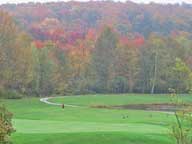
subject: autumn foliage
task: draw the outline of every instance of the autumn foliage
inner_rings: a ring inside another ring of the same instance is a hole
[[[131,2],[119,3],[104,1],[102,2],[60,2],[43,4],[37,3],[31,3],[19,5],[4,5],[0,6],[3,11],[0,12],[0,62],[1,66],[0,73],[0,89],[13,91],[26,95],[35,95],[68,94],[107,93],[125,93],[129,92],[148,93],[167,93],[170,86],[180,92],[185,93],[189,92],[192,86],[191,80],[192,76],[191,72],[192,68],[191,61],[192,49],[190,20],[192,13],[189,5],[157,5],[159,4],[139,5]],[[14,20],[15,17],[17,24]]]

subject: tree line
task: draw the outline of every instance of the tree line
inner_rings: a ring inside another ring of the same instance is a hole
[[[23,95],[40,96],[56,94],[66,95],[77,94],[100,93],[131,93],[135,92],[140,93],[167,93],[169,88],[175,89],[181,93],[189,93],[192,87],[192,43],[190,34],[184,32],[180,32],[164,36],[157,33],[152,33],[146,38],[139,34],[130,36],[121,34],[111,26],[103,26],[100,31],[95,31],[91,28],[85,33],[83,37],[78,37],[60,47],[57,40],[36,40],[32,37],[16,24],[12,17],[6,12],[0,10],[0,95],[7,97],[11,97],[15,95]]]

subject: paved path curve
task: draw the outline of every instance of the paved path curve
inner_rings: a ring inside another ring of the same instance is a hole
[[[49,100],[53,98],[62,98],[60,97],[44,97],[46,98],[41,98],[40,101],[47,104],[52,105],[58,106],[62,106],[62,104],[58,103],[50,102]],[[68,104],[64,104],[65,106],[70,107],[81,107],[83,106],[72,105]]]

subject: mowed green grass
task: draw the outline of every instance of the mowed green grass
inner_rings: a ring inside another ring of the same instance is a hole
[[[161,144],[172,144],[174,143],[173,139],[169,136],[169,124],[173,122],[176,119],[171,115],[159,112],[150,112],[134,110],[127,110],[103,109],[89,108],[90,105],[120,105],[134,103],[165,103],[170,102],[170,97],[167,95],[147,95],[126,94],[122,95],[94,95],[80,96],[57,98],[52,99],[49,101],[60,103],[80,105],[84,107],[66,107],[63,110],[61,107],[57,106],[48,105],[40,102],[38,98],[27,98],[19,100],[6,100],[5,103],[8,108],[14,115],[13,124],[17,131],[11,137],[14,144],[32,144],[36,143],[41,144],[110,144],[115,144],[119,143],[124,144],[152,144],[156,143]],[[192,102],[192,96],[188,95],[182,95],[182,99],[188,102]]]
[[[62,96],[49,100],[52,102],[61,103],[65,103],[70,104],[83,106],[100,105],[118,105],[135,104],[139,104],[164,103],[169,103],[171,102],[171,98],[170,95],[162,94],[151,95],[149,94],[121,94],[117,95],[113,94],[109,95],[105,94],[107,95],[89,95],[79,96],[69,97],[71,96],[65,97],[63,98]],[[183,101],[191,103],[192,102],[192,98],[188,95],[182,94],[183,95],[179,95]]]

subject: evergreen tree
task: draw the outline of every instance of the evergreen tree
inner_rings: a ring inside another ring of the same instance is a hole
[[[111,28],[107,27],[105,27],[103,31],[97,40],[95,46],[93,53],[92,61],[93,67],[95,71],[95,78],[94,76],[95,82],[95,91],[98,92],[107,92],[109,84],[110,79],[110,75],[112,74],[114,70],[114,65],[113,67],[114,62],[115,50],[117,46],[117,37],[116,35]]]

